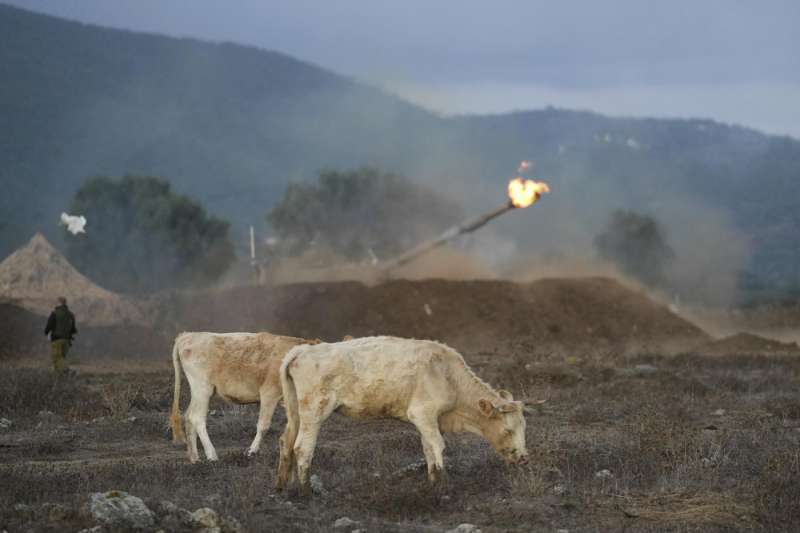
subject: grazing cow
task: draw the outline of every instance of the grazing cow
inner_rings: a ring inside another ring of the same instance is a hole
[[[440,432],[470,432],[483,436],[509,463],[527,463],[523,402],[515,401],[507,391],[496,391],[472,372],[458,352],[438,342],[390,337],[368,337],[343,342],[294,347],[285,357],[279,371],[288,423],[280,440],[280,457],[275,488],[284,489],[296,471],[301,491],[308,494],[309,469],[321,424],[335,411],[354,418],[389,417],[411,422],[420,432],[430,482],[435,482],[443,472],[444,441]]]
[[[170,421],[174,442],[179,443],[186,440],[181,425],[179,406],[181,379],[180,369],[182,365],[190,387],[191,399],[186,414],[186,426],[188,454],[191,462],[198,461],[197,439],[199,435],[207,460],[216,461],[218,457],[207,433],[206,420],[210,398],[216,391],[222,398],[233,403],[244,404],[261,402],[256,435],[246,454],[252,455],[258,452],[264,432],[269,428],[275,407],[281,398],[279,371],[282,360],[288,351],[295,346],[321,342],[264,333],[224,333],[188,332],[179,334],[175,340],[172,355],[175,375],[173,406]]]

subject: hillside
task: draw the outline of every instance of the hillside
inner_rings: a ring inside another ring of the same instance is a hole
[[[706,120],[614,119],[590,113],[551,109],[494,116],[440,117],[365,85],[281,54],[227,43],[216,44],[94,27],[0,5],[0,116],[5,127],[0,130],[0,257],[4,257],[40,229],[58,246],[57,217],[86,176],[136,174],[163,176],[241,230],[247,223],[264,224],[264,213],[276,202],[289,181],[312,179],[320,168],[373,165],[434,184],[471,208],[487,209],[502,199],[504,183],[521,159],[534,159],[536,174],[549,180],[555,192],[537,210],[536,218],[508,217],[493,227],[514,237],[522,249],[557,255],[567,249],[591,250],[591,238],[612,208],[631,207],[654,212],[667,227],[679,255],[694,260],[700,251],[706,256],[694,278],[701,289],[722,269],[733,275],[748,269],[750,285],[800,283],[800,247],[796,246],[800,215],[793,205],[800,194],[800,142]],[[740,249],[718,251],[734,237],[741,240]],[[697,228],[709,228],[700,240]],[[524,220],[543,228],[535,232]]]

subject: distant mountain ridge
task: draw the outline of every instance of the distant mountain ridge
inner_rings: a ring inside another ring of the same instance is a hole
[[[90,26],[0,5],[0,185],[0,258],[5,256],[39,230],[58,243],[57,218],[87,175],[153,174],[170,179],[178,191],[192,195],[240,229],[249,223],[263,224],[265,212],[277,201],[289,181],[312,179],[321,167],[345,168],[372,165],[436,185],[471,208],[492,207],[503,195],[504,183],[521,159],[533,159],[537,176],[550,180],[554,193],[531,214],[497,221],[496,231],[513,235],[522,246],[544,251],[560,249],[565,243],[584,249],[611,208],[628,207],[655,212],[677,237],[705,223],[707,210],[728,233],[747,240],[753,256],[737,267],[751,272],[753,283],[800,283],[800,216],[796,206],[800,193],[800,142],[706,120],[627,119],[553,109],[497,115],[444,118],[358,82],[279,53],[232,44],[215,44]],[[708,265],[704,275],[713,275],[715,265]]]

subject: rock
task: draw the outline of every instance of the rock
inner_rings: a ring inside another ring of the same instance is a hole
[[[634,366],[634,370],[640,375],[647,375],[652,374],[658,371],[658,368],[652,365],[648,364],[640,364]]]
[[[4,418],[0,418],[0,429],[9,429],[13,424],[13,423],[10,419]]]
[[[49,522],[60,522],[64,520],[68,517],[69,513],[69,509],[61,504],[50,503],[46,503],[42,505],[43,512],[44,510],[47,514]]]
[[[462,523],[455,528],[449,530],[445,533],[481,533],[481,529],[477,526],[473,524],[466,523]]]
[[[552,490],[555,495],[563,495],[567,493],[568,489],[565,485],[561,484],[556,484],[553,488]]]
[[[221,520],[221,529],[223,533],[244,533],[244,529],[240,522],[236,518],[229,516],[227,516]]]
[[[309,480],[312,491],[317,494],[325,494],[326,490],[321,480],[317,474],[311,475]]]
[[[91,528],[86,528],[78,531],[78,533],[105,533],[105,529],[102,525],[98,525]]]
[[[219,517],[216,511],[207,507],[200,508],[191,513],[193,523],[196,527],[215,528],[219,526]]]
[[[186,526],[191,526],[193,523],[193,516],[188,510],[181,508],[171,502],[166,500],[162,500],[157,504],[156,509],[157,513],[162,517],[160,521],[161,525],[172,531],[181,529]]]
[[[13,509],[18,516],[28,519],[32,517],[34,513],[34,511],[32,507],[26,504],[22,503],[18,503],[13,505]]]
[[[204,502],[208,504],[211,507],[219,507],[222,503],[222,496],[216,493],[208,496],[204,498]]]
[[[595,473],[595,478],[604,480],[606,479],[610,479],[614,477],[613,473],[609,470],[608,469],[604,469],[599,471]]]
[[[399,474],[404,474],[424,469],[427,470],[427,462],[424,460],[419,460],[408,464],[400,468],[396,473]]]
[[[649,375],[656,373],[658,370],[658,368],[652,365],[646,364],[640,364],[630,368],[621,369],[619,372],[621,375],[629,377],[637,377]]]
[[[724,409],[717,409],[711,413],[713,417],[714,416],[723,416],[726,414],[726,410]]]
[[[90,508],[93,518],[97,521],[109,526],[113,529],[143,529],[152,528],[155,522],[155,515],[144,503],[140,498],[130,495],[123,491],[111,491],[104,493],[93,493],[90,498]]]
[[[334,522],[334,529],[342,529],[351,528],[358,525],[359,523],[345,516],[338,519]]]

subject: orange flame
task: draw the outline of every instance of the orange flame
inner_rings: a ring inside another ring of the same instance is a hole
[[[519,176],[509,182],[508,189],[509,198],[514,207],[523,208],[530,206],[540,198],[542,194],[550,192],[549,186],[543,182],[538,182],[530,179],[524,180]]]

